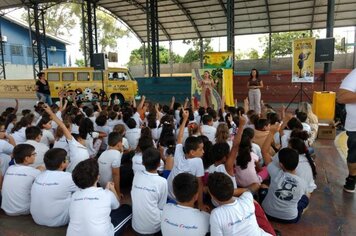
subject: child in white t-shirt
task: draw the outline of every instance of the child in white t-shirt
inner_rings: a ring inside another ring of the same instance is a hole
[[[103,139],[100,149],[101,151],[105,151],[107,149],[108,145],[108,136],[111,131],[112,133],[112,128],[107,125],[107,116],[102,114],[98,116],[95,121],[95,130],[98,132],[102,133],[106,135]]]
[[[98,160],[99,166],[99,182],[101,187],[105,186],[109,182],[114,182],[115,188],[118,195],[120,196],[121,193],[120,188],[120,170],[122,154],[123,149],[122,142],[122,136],[117,132],[111,132],[108,137],[108,142],[109,148],[101,154]]]
[[[0,121],[0,170],[2,174],[0,177],[2,180],[2,177],[5,173],[8,167],[9,167],[9,163],[11,160],[11,155],[13,151],[15,145],[16,145],[14,140],[11,135],[9,135],[6,131],[4,123],[1,123]],[[1,180],[0,184],[2,182]]]
[[[215,208],[211,213],[210,219],[211,235],[270,235],[259,227],[256,219],[254,202],[252,194],[248,191],[243,193],[240,197],[236,198],[233,197],[234,187],[231,178],[225,174],[220,172],[216,172],[209,175],[208,182],[208,186],[209,192],[213,200],[218,203],[219,207]]]
[[[44,155],[49,149],[49,147],[42,143],[40,141],[42,137],[42,132],[40,128],[36,126],[31,126],[27,128],[26,129],[25,134],[26,132],[26,137],[27,141],[25,143],[29,144],[35,147],[36,154],[36,159],[34,163],[30,165],[33,167],[36,168],[39,166],[43,166],[44,168],[44,163],[43,158],[44,160]]]
[[[175,236],[205,236],[209,231],[209,219],[210,215],[193,207],[198,198],[198,190],[199,186],[198,179],[194,175],[187,173],[180,173],[174,178],[173,183],[173,190],[177,200],[177,204],[168,203],[164,206],[163,211],[161,223],[161,229],[163,235]]]
[[[90,158],[79,163],[73,171],[72,176],[74,182],[80,189],[73,194],[70,204],[69,211],[70,220],[67,230],[67,236],[71,236],[84,235],[88,236],[109,235],[118,235],[118,231],[129,222],[128,219],[130,218],[131,212],[121,208],[115,188],[114,183],[108,181],[106,188],[97,187],[99,168],[97,161],[94,159]]]
[[[158,175],[157,170],[160,164],[160,153],[157,149],[150,147],[143,154],[143,164],[146,170],[136,173],[133,181],[131,193],[133,210],[132,225],[133,228],[137,233],[146,235],[147,234],[152,235],[160,232],[161,218],[163,207],[167,200],[168,188],[166,179]]]
[[[41,119],[37,125],[41,130],[42,132],[42,136],[40,142],[41,143],[45,144],[48,148],[53,144],[55,140],[54,136],[52,132],[52,122],[48,115],[44,115]]]
[[[106,137],[106,134],[97,132],[94,131],[94,123],[88,118],[84,118],[81,123],[79,127],[79,134],[81,138],[85,140],[85,143],[89,153],[89,156],[92,158],[96,157],[102,143],[102,141],[100,138]]]
[[[137,127],[136,121],[132,118],[129,118],[126,124],[128,128],[126,131],[126,133],[125,137],[127,138],[129,145],[132,150],[135,150],[137,146],[139,138],[140,138],[141,134],[141,129]]]
[[[1,207],[7,215],[13,216],[22,215],[28,215],[30,212],[30,205],[31,197],[30,193],[32,184],[36,177],[41,173],[40,170],[34,168],[30,166],[35,161],[36,155],[35,149],[32,145],[28,144],[19,144],[14,148],[13,153],[13,157],[16,163],[8,168],[4,176],[3,184],[2,189],[2,200]]]
[[[59,227],[68,224],[69,220],[69,213],[68,211],[72,193],[78,189],[74,183],[71,174],[63,171],[67,166],[68,164],[66,159],[67,153],[64,149],[58,148],[53,148],[46,152],[44,158],[44,162],[47,170],[37,176],[32,186],[31,193],[31,200],[30,211],[34,220],[37,224],[52,227]]]
[[[186,122],[188,122],[189,113],[186,109],[183,113],[183,119],[180,126],[178,134],[177,143],[174,156],[174,165],[170,174],[167,180],[168,182],[168,193],[170,199],[175,200],[175,198],[172,185],[174,177],[183,172],[187,172],[192,174],[198,178],[199,186],[199,191],[198,203],[199,209],[203,210],[208,211],[209,207],[203,204],[203,183],[202,178],[204,175],[204,168],[203,163],[201,158],[204,153],[204,145],[202,141],[199,137],[190,137],[185,140],[184,151],[182,143],[184,130]]]
[[[213,125],[213,117],[211,115],[207,114],[202,117],[202,121],[203,125],[201,127],[201,131],[202,135],[204,135],[208,137],[210,141],[214,144],[215,143],[216,129]]]

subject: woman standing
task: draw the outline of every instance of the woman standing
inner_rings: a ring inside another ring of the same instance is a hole
[[[199,85],[202,89],[201,94],[201,98],[200,105],[203,107],[209,107],[213,108],[212,99],[212,92],[213,88],[215,85],[214,81],[210,78],[210,73],[209,71],[205,71],[203,80],[201,81]]]
[[[36,94],[39,100],[49,105],[50,106],[52,105],[52,101],[50,93],[49,83],[48,82],[45,78],[45,73],[41,72],[37,73],[38,79],[36,83]]]
[[[248,96],[249,98],[249,108],[250,110],[254,110],[257,113],[255,114],[260,114],[261,112],[261,95],[260,88],[263,88],[263,81],[258,78],[259,74],[257,70],[258,69],[252,69],[250,74],[250,78],[248,82],[247,87],[249,90]]]

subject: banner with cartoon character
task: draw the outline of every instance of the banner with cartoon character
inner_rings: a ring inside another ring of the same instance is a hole
[[[304,38],[302,39],[298,39],[293,41],[293,51],[292,74],[292,83],[314,83],[314,74],[315,52],[315,42],[316,42],[315,38]]]
[[[227,51],[225,52],[207,52],[205,53],[203,58],[204,62],[204,68],[208,69],[212,68],[216,68],[229,69],[233,68],[233,54],[231,51]]]

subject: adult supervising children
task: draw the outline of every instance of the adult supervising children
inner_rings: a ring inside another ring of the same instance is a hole
[[[347,114],[346,117],[345,128],[347,132],[348,138],[347,144],[348,148],[347,162],[348,168],[348,176],[345,183],[344,187],[344,191],[352,193],[355,192],[356,172],[356,68],[351,73],[347,75],[345,79],[341,82],[340,88],[337,94],[337,101],[340,103],[346,104],[346,110]]]
[[[50,107],[52,104],[52,99],[50,93],[50,89],[49,84],[45,77],[45,73],[44,72],[40,72],[36,75],[38,76],[38,80],[36,82],[36,95],[39,100],[43,102],[48,104]]]
[[[249,90],[248,94],[249,102],[249,106],[250,110],[254,110],[257,114],[260,114],[261,112],[261,95],[260,88],[263,88],[263,81],[259,79],[259,74],[257,69],[252,69],[250,74],[250,78],[248,82],[247,87]]]

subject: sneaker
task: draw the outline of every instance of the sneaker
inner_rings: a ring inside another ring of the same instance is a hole
[[[349,176],[346,178],[346,182],[343,189],[345,189],[343,190],[350,193],[354,193],[355,191],[355,177],[353,176]]]

